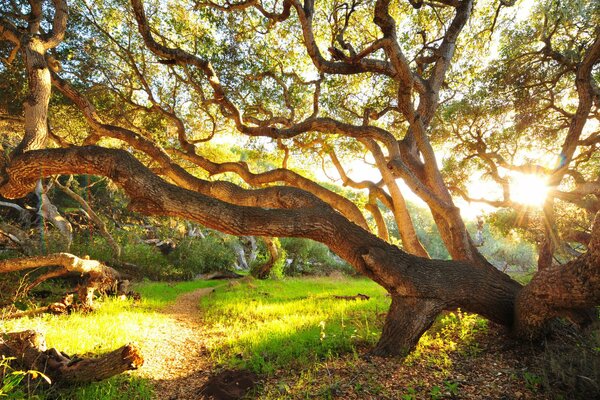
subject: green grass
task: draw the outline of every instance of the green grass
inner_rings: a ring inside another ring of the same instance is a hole
[[[297,278],[278,281],[253,281],[218,290],[212,295],[201,299],[208,330],[209,345],[214,361],[234,367],[247,368],[259,373],[271,373],[281,368],[301,368],[306,365],[341,354],[354,351],[358,345],[374,344],[379,336],[383,321],[383,316],[391,301],[385,295],[385,290],[370,280],[364,279],[345,279],[336,281],[326,278]],[[335,299],[333,295],[356,295],[358,292],[372,297],[368,301]]]
[[[0,331],[39,330],[46,335],[48,345],[70,354],[86,356],[107,352],[130,342],[138,344],[144,354],[148,337],[161,326],[167,317],[159,311],[181,294],[195,289],[220,285],[213,294],[202,298],[201,303],[206,328],[204,332],[213,362],[235,368],[246,368],[262,374],[275,375],[279,372],[292,373],[306,383],[308,394],[315,387],[319,387],[320,365],[347,353],[354,359],[367,348],[373,347],[379,338],[390,300],[384,289],[368,279],[301,278],[259,281],[246,279],[225,285],[217,281],[201,281],[170,283],[145,282],[134,288],[142,294],[142,302],[106,298],[98,310],[90,314],[74,314],[62,316],[44,316],[7,321],[0,327]],[[434,366],[442,374],[451,367],[452,361],[450,356],[454,351],[468,356],[478,353],[476,333],[487,328],[485,321],[474,315],[458,312],[444,314],[422,338],[417,348],[404,362],[410,365],[414,364]],[[98,383],[41,394],[41,399],[130,400],[151,398],[153,385],[134,371]],[[335,299],[335,295],[352,296],[359,292],[371,297],[367,301]],[[374,382],[369,388],[370,393],[376,389]]]
[[[180,295],[201,288],[214,287],[223,284],[223,281],[213,280],[206,281],[198,280],[196,281],[186,281],[173,283],[157,282],[145,282],[136,286],[135,290],[140,293],[145,305],[155,309],[161,308],[174,301]]]
[[[390,300],[384,289],[368,279],[344,279],[335,281],[328,278],[297,278],[280,281],[248,281],[218,290],[212,295],[201,299],[211,354],[215,362],[234,368],[246,368],[258,373],[272,374],[280,370],[295,370],[299,373],[306,373],[320,363],[348,353],[356,353],[358,348],[373,347],[379,338]],[[423,335],[417,347],[404,361],[407,365],[418,364],[434,366],[441,371],[447,371],[452,365],[451,354],[455,352],[468,356],[476,355],[479,351],[477,333],[487,330],[487,321],[477,315],[458,312],[441,314],[431,329]],[[358,292],[372,297],[368,301],[335,299],[333,295],[356,295]]]
[[[193,281],[174,283],[144,283],[137,285],[134,289],[142,294],[142,299],[139,303],[129,299],[108,298],[102,301],[98,310],[88,314],[75,313],[61,316],[44,315],[32,318],[24,318],[1,322],[0,331],[19,331],[29,329],[37,330],[45,334],[47,345],[58,349],[70,355],[88,356],[105,353],[131,342],[138,344],[144,354],[144,343],[148,334],[163,323],[166,317],[157,311],[175,300],[177,295],[200,288],[219,285],[219,281]],[[150,383],[133,373],[119,376],[100,382],[73,388],[43,393],[40,398],[76,399],[81,400],[122,400],[150,399],[152,391]]]

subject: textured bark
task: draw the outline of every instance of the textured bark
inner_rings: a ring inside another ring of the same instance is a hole
[[[391,305],[386,318],[381,337],[377,345],[371,352],[373,355],[384,356],[392,355],[397,356],[405,356],[414,348],[423,334],[433,323],[436,317],[443,309],[443,305],[433,299],[422,299],[411,297],[403,297],[393,296]]]
[[[2,334],[0,338],[0,354],[7,357],[15,357],[18,364],[25,370],[34,370],[42,372],[50,378],[53,383],[71,384],[86,383],[106,379],[126,371],[137,369],[143,365],[143,358],[135,345],[129,344],[97,358],[71,358],[53,348],[47,350],[43,335],[34,331],[24,331]]]
[[[589,323],[589,309],[600,305],[600,213],[597,212],[592,232],[592,238],[588,246],[588,252],[582,256],[564,265],[557,265],[545,268],[537,273],[529,284],[522,289],[517,297],[515,307],[515,333],[519,336],[530,339],[538,337],[543,334],[548,321],[559,316],[564,316],[579,324]]]
[[[521,286],[507,276],[491,266],[474,267],[469,262],[429,260],[410,255],[382,240],[349,221],[326,204],[316,199],[318,206],[298,209],[271,209],[243,207],[224,202],[169,184],[155,175],[127,152],[90,146],[47,150],[31,151],[13,160],[7,171],[11,178],[0,190],[0,194],[8,197],[24,195],[39,178],[39,170],[36,166],[43,160],[45,174],[93,174],[107,176],[124,189],[131,199],[130,208],[150,214],[177,216],[198,222],[208,227],[237,235],[306,237],[323,243],[354,266],[357,270],[384,286],[393,295],[401,297],[422,297],[438,299],[448,309],[460,307],[466,311],[476,312],[505,325],[512,325],[514,299]]]
[[[15,156],[31,149],[43,148],[46,142],[48,133],[47,128],[48,103],[50,98],[51,88],[50,72],[45,59],[46,50],[43,40],[35,36],[31,37],[23,37],[25,43],[21,45],[22,48],[28,76],[29,94],[24,104],[25,124],[25,132],[21,143],[16,147],[11,156]]]
[[[272,238],[268,237],[262,237],[265,243],[269,254],[269,258],[264,264],[257,267],[253,274],[256,278],[261,279],[267,279],[269,276],[272,268],[279,258],[281,256],[278,250],[276,242]]]

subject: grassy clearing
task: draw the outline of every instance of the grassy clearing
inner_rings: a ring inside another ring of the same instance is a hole
[[[383,321],[383,314],[389,306],[389,299],[385,297],[385,289],[366,279],[352,279],[336,281],[326,278],[306,279],[290,279],[279,281],[254,281],[237,284],[226,289],[218,290],[212,295],[202,299],[202,306],[208,327],[209,344],[214,361],[232,366],[247,368],[259,373],[272,373],[279,368],[299,368],[321,359],[352,351],[360,344],[373,344],[377,340]],[[371,297],[368,301],[334,299],[333,295],[355,295],[360,292]]]
[[[347,353],[357,354],[357,349],[375,345],[379,337],[390,301],[384,289],[368,279],[346,279],[334,281],[329,278],[304,278],[279,281],[251,281],[217,290],[214,294],[201,300],[207,325],[210,349],[214,361],[229,367],[246,368],[255,372],[269,375],[284,369],[302,371],[306,375],[318,364]],[[442,371],[452,365],[450,354],[457,351],[467,354],[476,354],[478,350],[475,335],[487,328],[486,321],[474,315],[459,312],[442,315],[431,330],[423,336],[416,351],[403,362],[409,364],[422,363],[435,366]],[[358,292],[372,297],[368,301],[335,299],[333,295],[356,295]]]
[[[48,347],[54,347],[71,355],[87,356],[108,352],[132,341],[141,347],[142,353],[153,350],[144,348],[144,343],[153,330],[163,324],[166,317],[156,311],[174,301],[177,295],[200,288],[219,285],[219,281],[193,281],[174,283],[143,283],[134,288],[142,294],[142,300],[138,302],[113,298],[105,299],[98,310],[89,314],[74,313],[69,315],[59,316],[44,315],[33,318],[24,318],[1,322],[0,331],[19,331],[29,329],[37,330],[45,334]],[[75,388],[43,393],[39,398],[94,400],[122,399],[127,400],[149,399],[152,392],[151,386],[146,380],[139,377],[134,372],[100,382]]]

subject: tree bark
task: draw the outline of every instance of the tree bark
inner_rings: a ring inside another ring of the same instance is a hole
[[[268,237],[262,237],[265,243],[269,254],[268,260],[262,265],[257,267],[253,274],[256,278],[261,279],[267,279],[269,276],[272,268],[280,256],[278,249],[277,243],[272,238]]]
[[[420,338],[423,334],[433,323],[436,317],[443,309],[443,304],[433,299],[423,299],[412,297],[408,297],[392,296],[392,302],[389,310],[386,319],[380,339],[377,345],[371,352],[373,355],[384,356],[406,356],[417,344]]]
[[[124,189],[131,199],[130,208],[144,213],[176,216],[192,220],[211,228],[235,235],[278,236],[304,237],[321,242],[354,266],[356,270],[379,283],[393,295],[439,299],[448,310],[460,307],[466,311],[476,312],[505,325],[512,325],[514,314],[514,299],[521,286],[489,264],[475,268],[470,262],[429,260],[407,254],[353,223],[316,198],[318,206],[295,209],[268,209],[256,207],[243,207],[221,201],[169,184],[155,175],[126,151],[89,146],[30,151],[13,160],[7,171],[11,179],[0,189],[1,195],[17,197],[27,193],[40,176],[37,165],[44,160],[44,174],[93,174],[107,176]]]
[[[138,348],[131,344],[126,345],[118,349],[96,358],[75,358],[69,357],[55,349],[46,349],[45,339],[43,335],[34,331],[24,331],[3,334],[0,338],[0,354],[7,357],[15,357],[17,362],[23,369],[40,371],[49,377],[53,383],[70,384],[87,383],[105,379],[129,370],[135,370],[143,365],[143,358]]]
[[[589,243],[587,253],[566,264],[550,266],[540,271],[535,275],[530,283],[521,290],[516,299],[515,306],[515,324],[514,328],[516,335],[528,339],[534,339],[540,337],[545,331],[548,321],[559,316],[565,316],[578,324],[591,323],[589,309],[598,306],[600,302],[600,213],[597,212],[592,230],[592,238]]]

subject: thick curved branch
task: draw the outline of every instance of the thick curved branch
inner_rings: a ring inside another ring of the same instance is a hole
[[[430,260],[412,256],[385,242],[342,216],[322,201],[315,206],[298,209],[271,209],[236,206],[168,183],[156,176],[126,151],[87,146],[81,147],[29,151],[13,159],[7,170],[10,180],[0,188],[0,195],[11,198],[22,196],[30,191],[42,174],[46,176],[61,174],[88,174],[106,176],[122,187],[131,199],[130,208],[148,214],[175,216],[198,222],[208,227],[236,235],[305,237],[324,243],[358,270],[382,285],[396,296],[434,297],[446,308],[460,307],[468,311],[477,312],[494,320],[506,324],[512,323],[513,300],[521,286],[493,267],[476,267],[466,262]],[[38,168],[43,163],[44,169]]]
[[[364,217],[358,208],[354,203],[342,196],[329,190],[293,171],[284,168],[280,168],[257,174],[251,172],[247,164],[239,162],[217,163],[211,161],[195,153],[185,152],[177,150],[170,150],[174,153],[186,160],[205,169],[209,174],[214,175],[222,174],[228,172],[234,172],[250,185],[257,186],[278,182],[284,182],[288,185],[296,187],[311,193],[330,205],[344,215],[350,220],[367,230],[368,226]]]
[[[20,34],[16,27],[10,22],[4,18],[0,18],[0,38],[4,40],[10,41],[12,43],[16,46],[20,46]]]
[[[49,35],[44,41],[44,46],[46,50],[54,48],[59,45],[62,41],[66,32],[68,16],[68,6],[66,0],[53,0],[55,11],[52,30]]]

